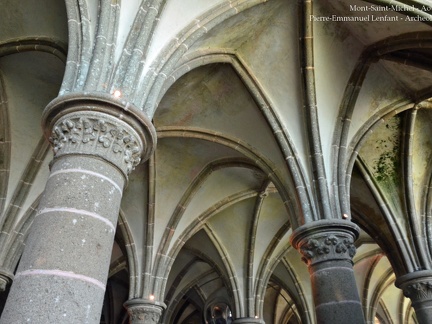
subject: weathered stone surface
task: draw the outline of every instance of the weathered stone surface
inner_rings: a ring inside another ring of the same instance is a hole
[[[66,323],[70,324],[83,323],[99,323],[104,293],[104,290],[85,281],[56,276],[34,275],[29,281],[27,277],[22,277],[18,276],[14,281],[13,288],[10,293],[8,298],[8,302],[0,320],[1,323],[10,324],[35,323]],[[10,304],[9,300],[14,301]]]

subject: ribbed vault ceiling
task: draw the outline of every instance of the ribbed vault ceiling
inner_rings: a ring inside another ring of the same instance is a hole
[[[213,306],[228,307],[236,315],[253,316],[263,305],[266,322],[311,321],[309,310],[312,306],[308,272],[298,253],[288,245],[292,228],[303,223],[302,205],[288,163],[287,147],[291,147],[305,183],[312,179],[305,127],[300,59],[298,3],[294,1],[270,0],[253,6],[223,20],[198,38],[177,61],[154,53],[156,45],[149,45],[149,51],[158,63],[171,60],[173,68],[161,87],[144,85],[141,98],[148,98],[141,108],[158,103],[152,119],[158,134],[157,149],[149,161],[137,168],[131,176],[123,199],[122,212],[112,260],[111,276],[103,319],[112,323],[125,321],[125,312],[119,305],[128,297],[153,295],[167,303],[166,322],[200,321]],[[431,133],[432,112],[430,105],[432,78],[432,35],[429,24],[416,22],[381,22],[371,23],[314,23],[314,50],[317,103],[328,188],[334,196],[335,184],[349,188],[353,219],[365,230],[359,241],[355,267],[360,294],[368,306],[366,315],[373,318],[375,308],[382,319],[405,315],[409,304],[393,285],[395,278],[391,265],[400,271],[431,266],[429,234],[425,228],[425,218],[431,211],[430,179]],[[1,0],[0,27],[0,135],[0,205],[4,232],[21,231],[36,204],[45,182],[51,157],[39,126],[42,109],[58,94],[65,69],[68,38],[66,10],[62,0],[24,1]],[[350,10],[350,5],[367,5],[364,1],[314,1],[315,15],[360,16],[367,13]],[[333,148],[336,143],[344,143],[348,153],[338,160]],[[89,1],[93,25],[97,20],[97,1]],[[422,238],[418,241],[408,239],[401,249],[398,239],[416,235]],[[157,35],[164,35],[157,26],[166,26],[170,16],[155,26]],[[265,296],[254,304],[243,301],[258,295]],[[419,245],[426,251],[425,255],[418,255],[412,250]],[[0,244],[12,244],[13,240],[0,235]],[[349,175],[339,178],[336,165]],[[158,46],[169,39],[153,40]],[[390,13],[404,19],[406,13]],[[304,190],[314,191],[308,184]]]

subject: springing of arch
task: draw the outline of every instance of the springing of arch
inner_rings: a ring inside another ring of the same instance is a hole
[[[382,214],[386,216],[385,220],[395,240],[398,240],[399,244],[395,247],[398,249],[398,255],[402,256],[405,260],[404,266],[408,268],[404,270],[407,271],[414,270],[412,265],[414,262],[413,257],[409,251],[410,251],[408,244],[405,240],[401,240],[402,234],[401,230],[397,225],[395,213],[391,209],[385,200],[382,191],[375,184],[372,176],[366,166],[362,163],[361,159],[357,159],[356,166],[361,173],[367,185],[378,205]],[[361,225],[369,234],[376,233],[372,224],[367,224],[362,222]],[[377,235],[374,235],[375,239],[379,245],[383,248],[385,247],[385,238],[382,238]],[[353,214],[355,214],[359,217],[363,217],[361,214],[354,210],[353,209]],[[389,254],[388,256],[391,264],[395,262]],[[398,267],[393,267],[396,269],[403,270]],[[409,260],[409,262],[405,261]]]
[[[152,117],[156,108],[154,100],[165,80],[185,52],[204,34],[227,19],[249,8],[268,1],[269,0],[241,0],[234,2],[226,0],[207,11],[179,33],[160,53],[150,67],[146,68],[146,58],[156,26],[166,4],[166,0],[142,0],[118,59],[116,57],[115,43],[118,39],[117,31],[119,26],[120,7],[122,2],[118,0],[109,2],[99,1],[98,12],[94,28],[91,21],[92,17],[87,2],[83,0],[66,0],[70,48],[67,60],[65,76],[61,89],[60,94],[77,91],[97,91],[109,93],[118,88],[123,94],[126,100],[141,108],[147,116]]]
[[[83,86],[85,76],[82,70],[88,71],[91,52],[90,53],[91,44],[90,17],[86,1],[70,0],[65,0],[66,9],[68,20],[68,53],[65,73],[60,91],[60,94],[72,91],[80,82]]]
[[[335,210],[337,206],[336,202],[330,199],[329,190],[327,183],[327,178],[325,170],[318,118],[318,105],[316,95],[316,84],[314,60],[314,41],[313,22],[310,18],[313,13],[313,0],[299,3],[299,35],[301,82],[301,86],[303,98],[303,109],[308,140],[310,160],[310,166],[312,171],[314,191],[315,193],[313,202],[316,206],[313,216],[313,220],[337,218],[341,218],[341,213]]]
[[[401,135],[402,146],[401,147],[402,179],[403,183],[402,190],[406,206],[403,211],[393,210],[386,201],[383,190],[377,183],[375,179],[358,154],[359,148],[354,149],[353,154],[356,158],[355,164],[357,168],[362,174],[369,188],[377,202],[384,217],[392,233],[393,239],[400,241],[398,246],[406,271],[411,272],[417,269],[429,268],[431,263],[430,256],[425,254],[429,247],[428,240],[424,237],[425,233],[419,233],[417,227],[423,228],[425,224],[421,225],[423,218],[419,214],[425,215],[427,211],[427,204],[430,190],[425,190],[422,196],[422,202],[423,209],[417,212],[414,206],[412,176],[408,176],[412,169],[412,140],[415,117],[417,114],[417,110],[421,104],[415,106],[410,103],[404,103],[391,111],[392,106],[386,107],[384,111],[390,108],[386,115],[382,116],[380,112],[368,121],[368,127],[363,128],[361,137],[357,137],[358,141],[356,147],[360,147],[362,142],[378,127],[386,124],[389,120],[397,115],[402,117],[402,132],[406,135]],[[408,221],[412,241],[400,240],[398,238],[403,237],[402,230],[397,224],[397,216],[402,212]],[[394,263],[393,259],[390,263]]]
[[[112,88],[119,89],[123,89],[130,94],[131,98],[135,98],[143,89],[139,86],[135,86],[140,83],[146,62],[146,57],[156,26],[167,0],[142,0],[139,10],[127,39],[120,58],[112,78]],[[133,103],[138,101],[132,99]]]
[[[142,68],[152,35],[162,9],[166,0],[142,0],[140,6],[117,63],[115,58],[120,16],[121,0],[107,1],[98,1],[97,15],[93,27],[90,9],[87,2],[83,0],[66,0],[66,7],[68,20],[69,40],[69,50],[64,80],[61,88],[60,95],[70,92],[79,91],[93,91],[109,93],[116,87],[121,88],[125,96],[129,97],[142,72]]]
[[[428,32],[419,32],[415,33],[409,33],[388,38],[371,45],[363,51],[358,60],[344,91],[341,103],[339,117],[340,122],[335,131],[333,147],[337,148],[334,154],[333,161],[334,175],[333,182],[335,187],[334,192],[339,195],[340,206],[341,210],[347,210],[349,206],[350,175],[361,144],[367,133],[377,121],[385,116],[388,117],[396,114],[404,110],[414,107],[414,105],[430,97],[432,89],[425,89],[414,95],[414,98],[409,97],[401,100],[383,109],[366,122],[349,143],[348,134],[351,124],[351,120],[359,93],[371,65],[378,60],[383,59],[389,59],[393,53],[403,50],[421,48],[432,48],[432,33]],[[388,1],[380,1],[386,3]],[[409,64],[408,60],[405,64]]]
[[[161,97],[160,94],[166,81],[177,67],[182,57],[196,41],[213,28],[229,18],[257,5],[267,2],[269,0],[239,0],[234,3],[229,0],[225,0],[200,16],[192,23],[184,28],[160,53],[153,64],[148,68],[151,73],[147,73],[142,79],[139,85],[140,91],[135,100],[137,106],[142,107],[145,113],[149,116],[153,116],[157,105],[156,99]]]

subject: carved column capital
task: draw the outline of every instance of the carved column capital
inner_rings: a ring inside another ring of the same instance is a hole
[[[113,97],[101,94],[75,93],[56,98],[50,103],[44,111],[42,124],[46,138],[52,143],[54,152],[54,159],[66,155],[79,154],[90,155],[104,159],[118,167],[127,176],[140,162],[149,158],[156,145],[156,133],[153,125],[141,111],[129,103],[120,101]]]
[[[130,324],[155,324],[159,323],[159,320],[162,314],[162,313],[166,306],[162,303],[156,303],[152,301],[145,299],[140,299],[132,299],[127,301],[124,305],[127,309],[130,319]]]
[[[426,301],[432,301],[432,270],[423,270],[421,271],[417,271],[401,276],[396,280],[395,285],[402,290],[405,297],[410,298],[413,304],[420,303]]]
[[[302,260],[309,266],[320,262],[336,260],[349,260],[351,261],[356,252],[356,248],[354,242],[358,236],[359,232],[358,227],[349,221],[345,220],[319,220],[302,226],[294,231],[291,238],[291,243],[302,255]]]

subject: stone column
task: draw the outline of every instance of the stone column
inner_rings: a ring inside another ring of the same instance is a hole
[[[44,111],[43,124],[46,134],[54,148],[54,158],[51,164],[50,174],[15,277],[0,323],[4,324],[21,323],[99,323],[117,221],[123,189],[128,175],[141,159],[148,157],[155,145],[155,134],[153,126],[137,109],[108,97],[76,94],[55,99]]]
[[[356,225],[347,220],[320,220],[302,226],[295,230],[291,238],[291,243],[303,256],[302,260],[307,264],[310,275],[315,306],[317,322],[321,324],[347,323],[354,324],[365,323],[362,309],[354,276],[352,259],[356,251],[354,243],[358,236],[359,231]]]
[[[163,311],[167,307],[162,303],[156,303],[153,301],[145,299],[140,299],[132,299],[126,302],[124,305],[127,309],[129,316],[131,324],[158,324]]]
[[[417,320],[419,324],[427,324],[432,323],[432,270],[421,270],[404,275],[397,278],[395,285],[399,288],[403,290],[405,297],[410,298],[411,302],[416,314]]]

